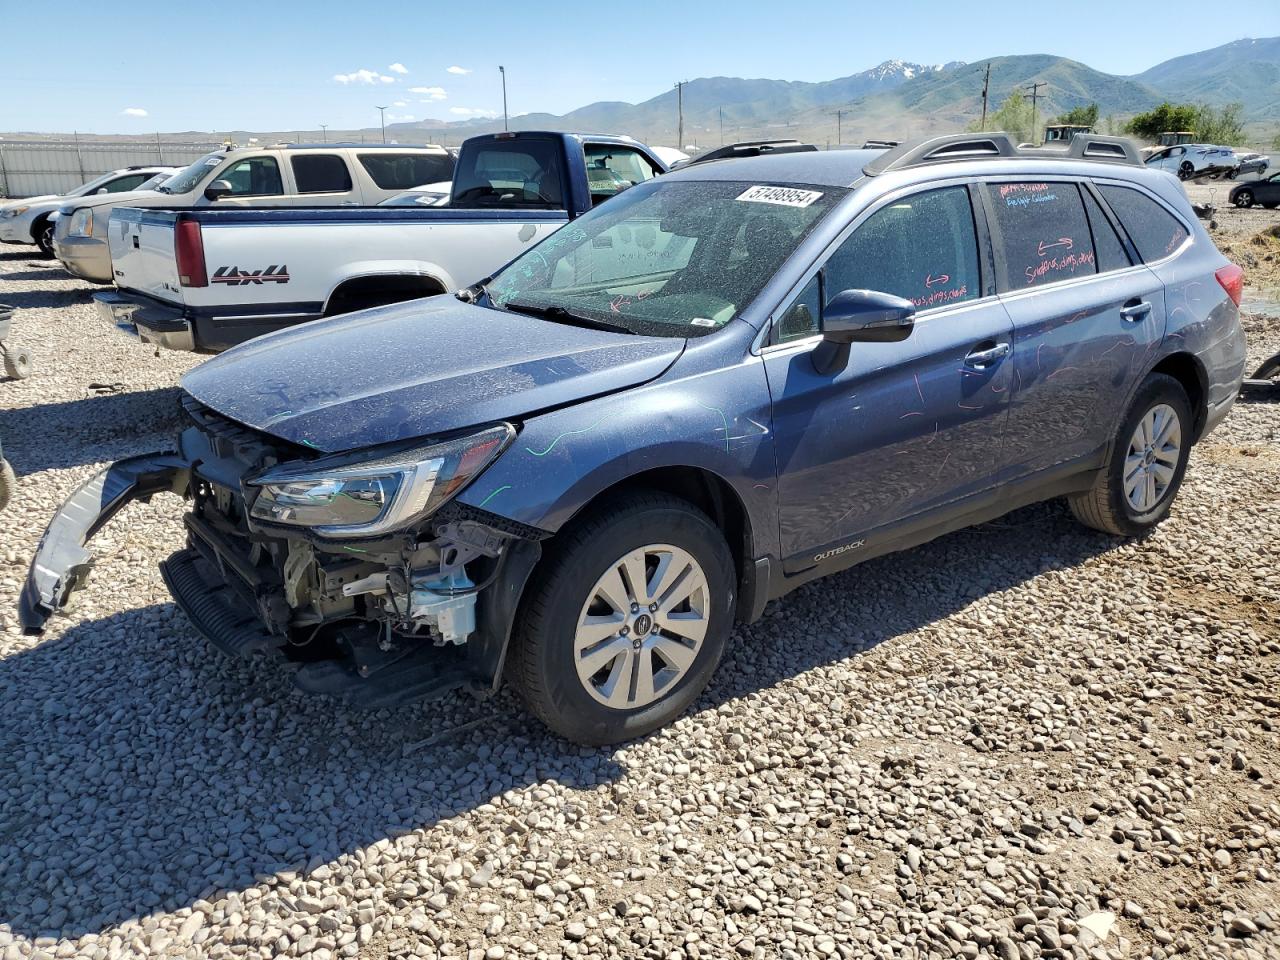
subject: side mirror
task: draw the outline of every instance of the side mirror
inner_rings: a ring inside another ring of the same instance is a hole
[[[229,195],[234,191],[231,183],[225,180],[215,180],[208,186],[204,192],[204,196],[211,201],[216,201],[227,195]]]
[[[108,193],[107,187],[99,187],[94,192],[95,195],[104,195]]]
[[[827,303],[823,311],[822,326],[823,340],[811,355],[815,368],[819,374],[832,373],[846,365],[852,343],[880,343],[899,342],[907,338],[913,329],[916,307],[911,301],[879,291],[852,289],[840,292]]]

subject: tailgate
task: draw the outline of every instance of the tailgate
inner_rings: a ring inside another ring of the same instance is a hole
[[[139,208],[117,208],[112,214],[108,233],[114,280],[118,287],[135,291],[175,304],[183,304],[182,289],[179,285],[174,245],[174,228],[178,214],[174,211]]]

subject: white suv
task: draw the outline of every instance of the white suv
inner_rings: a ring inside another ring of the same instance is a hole
[[[12,244],[37,244],[47,256],[53,257],[51,216],[63,204],[74,198],[124,193],[144,189],[147,184],[175,173],[181,168],[165,166],[131,166],[106,173],[63,195],[46,195],[13,200],[0,205],[0,242]]]
[[[153,192],[134,192],[65,203],[60,207],[53,238],[55,256],[71,274],[93,282],[110,283],[113,277],[106,231],[114,207],[192,208],[213,206],[252,207],[373,206],[390,197],[421,184],[450,180],[455,156],[444,147],[358,144],[285,144],[259,148],[240,148],[216,151],[192,163]]]

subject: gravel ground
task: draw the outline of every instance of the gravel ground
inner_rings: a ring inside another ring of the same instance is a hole
[[[1280,404],[1244,403],[1195,453],[1173,517],[1143,542],[1121,542],[1080,528],[1053,502],[805,587],[735,634],[727,660],[695,710],[664,731],[619,749],[576,749],[543,734],[509,695],[483,703],[459,696],[419,708],[363,714],[292,692],[282,670],[225,660],[199,639],[168,600],[155,563],[179,544],[181,505],[172,497],[129,507],[104,534],[102,560],[75,613],[37,639],[21,637],[13,611],[28,559],[52,510],[99,462],[163,445],[184,356],[152,353],[104,328],[88,305],[88,288],[20,251],[0,253],[0,300],[21,307],[15,339],[38,351],[34,377],[0,384],[0,436],[19,473],[19,494],[0,522],[0,957],[463,957],[1051,957],[1280,956],[1280,569]],[[1280,349],[1280,321],[1248,317],[1253,362]]]

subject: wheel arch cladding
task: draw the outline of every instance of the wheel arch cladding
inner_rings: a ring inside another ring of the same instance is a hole
[[[1193,436],[1198,440],[1206,420],[1206,402],[1208,386],[1207,375],[1200,362],[1195,356],[1189,353],[1179,352],[1167,356],[1160,360],[1150,372],[1167,375],[1179,382],[1187,395],[1194,419]]]

